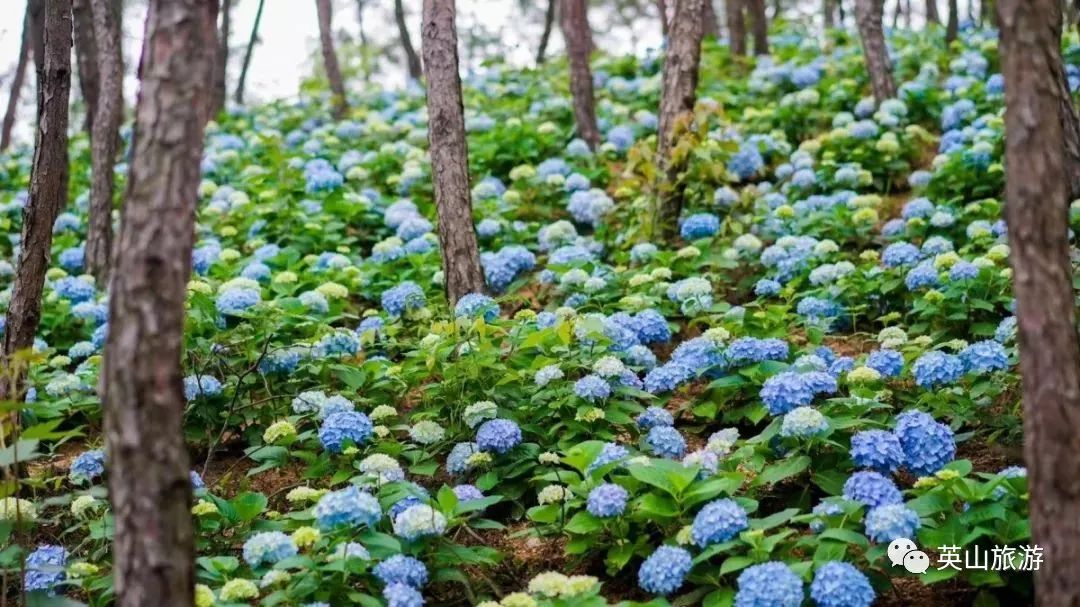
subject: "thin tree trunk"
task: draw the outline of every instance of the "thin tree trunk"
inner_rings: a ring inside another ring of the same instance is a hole
[[[902,13],[903,5],[902,0],[897,0],[893,15],[892,28],[896,30],[899,26],[900,18]]]
[[[220,15],[221,19],[219,39],[216,44],[217,53],[215,59],[213,79],[213,87],[211,97],[212,116],[216,116],[224,110],[227,96],[227,78],[230,50],[231,28],[231,16],[232,0],[220,0]]]
[[[364,14],[365,8],[365,0],[356,0],[357,12],[357,19],[359,35],[361,45],[366,47],[368,43],[364,24],[365,24]]]
[[[594,150],[600,145],[600,135],[596,118],[592,75],[589,63],[589,55],[593,47],[591,33],[587,18],[587,4],[585,0],[561,0],[559,12],[561,29],[565,40],[569,62],[570,83],[577,134]]]
[[[465,132],[455,19],[456,13],[454,0],[424,0],[421,33],[424,70],[428,88],[427,101],[429,120],[429,143],[444,281],[448,300],[452,307],[464,294],[484,292],[484,276],[481,269],[477,240],[474,227],[468,171],[468,153]]]
[[[746,47],[746,28],[744,10],[744,4],[747,0],[725,0],[725,5],[728,29],[730,51],[733,56],[740,57],[745,56],[747,52]]]
[[[194,601],[194,543],[190,509],[192,494],[182,422],[184,407],[181,362],[186,292],[190,272],[204,130],[211,111],[218,39],[216,34],[217,0],[151,0],[148,10],[146,36],[139,70],[141,83],[136,112],[132,158],[120,232],[116,271],[111,286],[109,325],[103,370],[105,436],[109,466],[109,495],[116,524],[113,548],[116,603],[119,607],[189,607]]]
[[[868,72],[874,97],[878,104],[896,96],[896,88],[892,73],[892,67],[887,51],[882,26],[883,0],[855,0],[856,19]]]
[[[958,25],[959,15],[958,0],[948,0],[948,5],[949,11],[947,21],[945,39],[946,45],[950,44],[957,39],[958,33]]]
[[[45,48],[44,41],[44,17],[46,0],[30,0],[29,5],[31,24],[31,45],[35,66],[35,91],[40,91],[43,85]],[[38,103],[35,124],[39,124],[41,119],[42,104]]]
[[[669,33],[669,25],[667,4],[666,0],[656,0],[656,5],[659,19],[661,24],[662,36],[667,39]]]
[[[71,81],[72,20],[71,0],[49,0],[42,9],[42,51],[37,57],[41,66],[37,96],[39,121],[37,127],[28,202],[23,209],[20,251],[3,336],[3,364],[9,367],[3,377],[11,382],[0,381],[0,400],[23,399],[22,384],[26,369],[13,361],[14,354],[32,347],[40,321],[43,286],[51,255],[52,230],[56,217],[67,204],[69,176],[68,155],[68,109]]]
[[[11,84],[8,102],[0,132],[0,152],[4,151],[10,146],[13,127],[18,107],[19,100],[25,79],[26,70],[29,59],[31,44],[31,37],[30,33],[31,25],[29,4],[34,0],[29,0],[23,22],[20,49]]]
[[[845,12],[843,0],[836,0],[836,6],[837,10],[838,22],[842,27],[846,19],[846,12]]]
[[[698,80],[702,38],[704,33],[703,13],[705,0],[676,0],[672,29],[664,65],[658,130],[657,163],[664,180],[660,188],[661,197],[658,221],[663,238],[669,242],[674,239],[683,204],[683,192],[677,181],[682,164],[674,162],[671,156],[672,149],[679,133],[692,118]]]
[[[544,27],[536,55],[536,63],[539,65],[544,63],[546,58],[546,53],[553,27],[555,17],[557,0],[548,0],[547,7],[545,14]]]
[[[824,18],[824,26],[827,30],[835,28],[835,11],[834,0],[823,0],[823,7],[822,7]]]
[[[405,54],[408,71],[410,78],[419,82],[423,74],[423,70],[420,58],[417,54],[411,41],[411,37],[408,28],[403,4],[402,0],[394,0],[394,14],[399,33],[399,39]]]
[[[320,38],[324,67],[329,83],[332,96],[333,112],[335,118],[341,120],[348,111],[348,103],[342,75],[339,66],[337,55],[334,46],[332,24],[332,6],[330,0],[316,0],[318,16]]]
[[[1061,8],[1056,0],[999,0],[998,5],[1002,67],[1006,85],[1005,208],[1017,310],[1024,426],[1025,459],[1027,464],[1032,541],[1042,548],[1043,563],[1035,575],[1035,588],[1039,606],[1080,605],[1080,576],[1076,575],[1075,564],[1080,561],[1080,443],[1075,439],[1080,411],[1080,340],[1077,335],[1073,275],[1068,238],[1068,193],[1061,121],[1044,119],[1059,112],[1064,100],[1055,72],[1060,66]]]
[[[765,0],[747,0],[747,4],[752,22],[752,31],[755,55],[761,56],[769,54],[768,40],[768,21],[765,8]]]
[[[940,24],[940,18],[937,4],[937,0],[926,0],[925,7],[926,5],[926,17],[927,23]]]
[[[251,32],[245,52],[234,96],[234,100],[237,105],[243,105],[247,75],[249,70],[255,47],[259,39],[259,29],[264,8],[265,0],[259,0]],[[361,34],[363,34],[363,28],[361,23]]]
[[[93,123],[99,99],[100,86],[100,77],[98,69],[98,50],[99,46],[95,38],[89,0],[74,0],[72,4],[74,41],[80,89],[85,105],[85,113],[83,127],[87,133],[92,133]]]
[[[713,0],[705,0],[702,14],[703,22],[703,28],[704,36],[718,39],[720,35],[719,23],[713,2]]]
[[[94,33],[98,42],[98,71],[101,76],[100,95],[95,117],[96,128],[91,132],[92,154],[92,174],[88,232],[85,250],[86,264],[102,290],[107,287],[112,255],[112,218],[114,187],[114,169],[119,143],[119,129],[123,116],[123,99],[122,92],[123,72],[121,42],[121,15],[114,12],[116,6],[109,0],[90,0]]]

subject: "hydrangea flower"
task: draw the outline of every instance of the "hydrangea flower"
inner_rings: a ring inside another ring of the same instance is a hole
[[[901,503],[894,503],[872,508],[867,512],[864,520],[866,535],[873,541],[887,544],[898,538],[913,538],[921,524],[918,514]]]
[[[602,400],[611,395],[611,386],[604,379],[597,375],[593,374],[589,374],[578,380],[574,385],[574,391],[577,396],[589,402],[594,402]]]
[[[475,454],[480,452],[481,450],[478,444],[474,442],[461,442],[455,444],[448,455],[446,461],[446,467],[448,472],[452,475],[464,474],[472,467],[470,463],[470,457]]]
[[[393,518],[393,530],[396,535],[407,541],[412,541],[424,537],[443,535],[447,526],[447,521],[444,515],[427,504],[417,504],[411,506]]]
[[[621,515],[626,507],[629,494],[622,486],[612,483],[605,483],[591,490],[586,501],[586,508],[589,513],[600,518],[607,518]]]
[[[810,588],[810,596],[818,607],[871,607],[876,596],[874,591],[867,577],[855,567],[849,563],[837,561],[830,561],[819,567],[815,573]]]
[[[707,503],[695,516],[691,529],[691,538],[698,547],[703,548],[715,543],[725,542],[733,538],[739,533],[748,528],[749,524],[747,513],[738,503],[731,499],[724,498]]]
[[[962,360],[956,356],[935,350],[926,353],[919,357],[912,366],[912,372],[918,386],[926,388],[932,388],[952,383],[960,379],[964,372],[964,365]]]
[[[895,431],[904,454],[904,466],[914,474],[921,476],[930,475],[941,469],[955,458],[956,451],[954,433],[947,425],[937,422],[928,414],[918,411],[907,411],[897,416]]]
[[[28,592],[35,591],[44,591],[50,596],[55,596],[57,587],[65,581],[66,577],[64,569],[68,555],[67,551],[63,546],[45,544],[39,546],[25,558],[24,590]]]
[[[843,489],[844,498],[861,503],[872,508],[884,505],[902,503],[902,497],[900,491],[892,481],[876,472],[870,471],[859,471],[851,475],[845,483]]]
[[[413,557],[396,553],[380,563],[373,568],[374,575],[386,585],[397,584],[403,584],[416,589],[422,588],[428,582],[428,571],[424,563]]]
[[[734,603],[734,607],[799,607],[805,598],[802,580],[785,563],[774,561],[765,563],[751,566],[744,570],[737,579],[737,590]]]
[[[878,372],[883,376],[888,377],[894,377],[899,376],[903,368],[904,362],[903,355],[894,350],[886,349],[872,351],[867,358],[866,362],[866,366]]]
[[[341,490],[326,493],[321,497],[313,510],[318,526],[325,530],[330,530],[340,527],[357,527],[365,525],[373,526],[382,518],[382,510],[377,499],[368,493],[361,491],[354,485]]]
[[[643,430],[647,431],[658,426],[674,426],[674,419],[670,412],[660,407],[653,406],[648,408],[636,418],[637,425]]]
[[[424,599],[419,591],[407,585],[400,583],[395,583],[387,586],[383,589],[383,597],[387,602],[387,607],[422,607],[425,603]]]
[[[1008,369],[1009,365],[1008,355],[1004,347],[998,341],[986,340],[973,343],[960,352],[959,356],[967,372],[982,373]]]
[[[220,394],[222,390],[222,384],[218,379],[212,376],[205,375],[195,376],[194,375],[183,378],[185,399],[190,402],[199,398],[211,398]]]
[[[884,474],[895,472],[904,463],[904,455],[899,440],[896,435],[890,432],[881,430],[867,430],[858,432],[852,436],[850,454],[856,466],[869,469]]]
[[[460,318],[478,318],[482,317],[486,322],[493,322],[498,316],[499,312],[499,308],[495,301],[489,297],[481,294],[473,293],[465,294],[455,305],[455,317]]]
[[[679,590],[693,565],[691,554],[686,549],[665,545],[657,548],[641,565],[638,572],[638,585],[647,592],[660,595],[667,595]]]
[[[828,431],[829,427],[828,419],[820,412],[810,407],[803,406],[792,410],[784,415],[781,427],[780,434],[785,437],[807,438],[819,435]]]
[[[720,228],[720,221],[717,216],[709,213],[700,213],[689,216],[683,220],[680,230],[681,237],[685,240],[696,240],[711,237],[717,234]]]
[[[664,426],[659,426],[651,428],[646,437],[646,444],[659,456],[674,459],[680,458],[685,454],[686,448],[686,441],[682,436],[674,427]]]
[[[297,554],[297,547],[290,536],[280,531],[270,531],[253,534],[243,545],[243,558],[251,567],[256,567],[263,563],[271,565]]]
[[[346,441],[351,441],[357,445],[363,444],[372,436],[373,426],[369,418],[364,413],[353,411],[338,411],[327,416],[318,430],[319,439],[325,449],[332,453],[340,453]]]
[[[501,455],[507,453],[522,441],[522,433],[518,425],[510,420],[500,419],[494,419],[484,423],[478,428],[476,436],[476,443],[481,450],[493,452]]]
[[[105,473],[105,453],[101,450],[88,450],[77,456],[70,466],[69,477],[73,482],[81,483],[91,481]]]
[[[615,443],[605,443],[596,457],[589,465],[585,471],[589,474],[601,467],[627,459],[630,455],[629,450],[622,446]]]
[[[392,317],[397,317],[426,306],[426,298],[422,289],[413,281],[404,281],[396,286],[383,292],[381,296],[381,304],[385,312]]]

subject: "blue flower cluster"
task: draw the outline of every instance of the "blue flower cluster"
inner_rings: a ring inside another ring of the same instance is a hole
[[[907,411],[897,416],[894,430],[904,454],[904,466],[914,474],[921,476],[933,474],[941,469],[955,458],[956,451],[954,434],[949,426],[936,421],[928,414],[918,411]]]
[[[890,504],[897,504],[902,502],[902,495],[892,480],[876,472],[870,471],[859,471],[851,475],[845,483],[843,489],[843,496],[847,499],[861,503],[872,508]]]
[[[720,221],[717,216],[709,213],[698,213],[685,218],[682,222],[680,229],[680,235],[685,240],[696,240],[704,238],[708,238],[716,235],[720,228]]]
[[[638,582],[640,587],[647,592],[660,595],[668,595],[678,590],[682,585],[693,564],[692,556],[687,550],[672,546],[664,546],[657,548],[641,565],[638,572]]]
[[[484,422],[477,430],[476,443],[481,450],[502,454],[507,453],[522,441],[522,433],[520,427],[512,421],[504,419],[495,419]]]
[[[326,530],[331,530],[342,527],[374,526],[382,517],[382,510],[377,499],[367,492],[362,492],[354,484],[344,489],[327,493],[321,497],[313,510],[313,514],[319,527]]]
[[[265,563],[272,565],[282,560],[296,555],[299,550],[290,536],[280,531],[268,531],[254,534],[246,541],[243,547],[243,558],[250,566],[255,567]]]
[[[805,598],[802,580],[785,563],[774,561],[765,563],[749,567],[742,572],[737,579],[737,590],[734,603],[734,607],[799,607]]]
[[[401,584],[418,589],[423,587],[428,581],[428,571],[423,562],[411,556],[396,554],[379,563],[372,570],[375,576],[386,585]]]
[[[586,501],[586,508],[589,513],[597,517],[604,518],[619,516],[625,511],[629,497],[627,490],[615,483],[606,483],[596,487],[590,491]]]
[[[869,469],[884,474],[888,474],[896,471],[905,461],[904,453],[901,448],[900,441],[894,433],[882,430],[868,430],[858,432],[852,436],[850,454],[856,466]]]
[[[810,596],[818,607],[870,607],[873,603],[876,595],[867,577],[855,567],[849,563],[837,561],[830,561],[818,567],[810,587]]]
[[[392,317],[398,317],[412,311],[418,310],[426,305],[426,297],[421,287],[412,281],[404,281],[396,286],[383,292],[381,296],[381,304],[384,311]]]
[[[952,383],[960,379],[964,372],[964,365],[962,360],[957,356],[934,350],[921,355],[914,363],[912,367],[912,372],[918,386],[926,388],[933,388]]]
[[[341,453],[346,443],[350,442],[356,445],[362,445],[372,436],[373,425],[367,416],[363,413],[355,411],[338,411],[328,415],[323,422],[318,431],[318,437],[324,448],[331,453]]]
[[[813,371],[804,373],[789,371],[784,371],[768,378],[763,385],[759,395],[771,415],[782,415],[798,407],[805,406],[811,404],[817,395],[834,393],[837,389],[837,384],[835,378],[827,372]]]
[[[691,538],[696,545],[703,548],[715,543],[725,542],[733,538],[739,533],[748,528],[749,524],[747,513],[738,503],[731,499],[724,498],[710,502],[703,507],[694,518],[691,529]]]
[[[491,298],[485,295],[474,293],[469,293],[460,298],[455,306],[455,317],[460,318],[467,318],[471,319],[482,318],[487,322],[492,322],[499,316],[499,308],[497,303]]]

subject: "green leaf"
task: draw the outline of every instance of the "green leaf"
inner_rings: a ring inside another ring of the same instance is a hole
[[[565,527],[566,531],[577,534],[589,534],[602,529],[603,525],[600,519],[587,512],[582,511],[574,515]]]
[[[265,511],[268,503],[267,497],[263,493],[250,492],[246,492],[234,498],[229,502],[235,510],[236,516],[240,521],[247,522],[252,521]]]
[[[27,462],[36,459],[42,455],[37,451],[39,440],[35,439],[20,439],[13,445],[0,449],[0,467],[8,467],[18,463]]]
[[[736,556],[730,557],[723,562],[720,568],[720,574],[725,575],[748,567],[756,562],[753,557],[739,555],[741,556]]]
[[[773,484],[801,473],[808,468],[811,462],[811,458],[805,455],[801,455],[796,457],[784,459],[779,462],[766,466],[758,477],[754,479],[754,485],[757,486],[769,484]]]
[[[832,528],[822,531],[818,536],[823,539],[833,539],[848,544],[860,546],[865,549],[869,544],[868,539],[862,534],[851,530],[839,528]]]

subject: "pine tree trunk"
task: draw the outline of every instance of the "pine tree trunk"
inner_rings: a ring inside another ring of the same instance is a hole
[[[1073,274],[1068,237],[1068,196],[1061,121],[1044,119],[1059,112],[1065,100],[1055,73],[1060,63],[1061,10],[1057,0],[999,0],[997,17],[1001,25],[999,47],[1006,87],[1005,208],[1017,310],[1024,425],[1025,458],[1027,463],[1032,543],[1042,548],[1043,562],[1035,576],[1035,588],[1039,606],[1080,605],[1080,576],[1076,576],[1076,563],[1080,562],[1080,445],[1075,438],[1080,411],[1080,341],[1077,334]]]
[[[938,11],[937,0],[926,0],[926,17],[927,23],[940,24],[940,17]]]
[[[88,232],[85,250],[86,264],[102,290],[107,287],[112,257],[112,217],[114,190],[114,168],[120,140],[119,128],[123,118],[123,96],[122,92],[123,72],[121,42],[121,14],[114,14],[115,6],[108,0],[90,0],[91,21],[98,44],[98,71],[101,76],[100,96],[95,116],[95,130],[91,132],[92,155],[92,173]]]
[[[548,0],[545,15],[544,27],[536,55],[536,61],[537,65],[545,63],[547,49],[552,31],[555,17],[557,0]]]
[[[958,27],[959,13],[958,0],[948,0],[948,5],[949,11],[947,19],[945,41],[947,45],[950,44],[957,39],[958,33]]]
[[[83,128],[88,133],[92,133],[93,124],[97,106],[99,101],[100,83],[98,52],[99,46],[95,38],[89,0],[74,0],[72,4],[74,41],[80,89],[85,106],[85,112]]]
[[[577,134],[594,150],[600,145],[600,135],[596,118],[592,75],[589,63],[589,57],[593,48],[592,37],[587,18],[587,0],[561,0],[559,13],[561,29],[566,43],[569,62],[570,84]]]
[[[683,204],[683,192],[677,181],[682,165],[672,160],[671,153],[679,132],[691,118],[695,102],[704,25],[702,17],[706,0],[676,0],[675,10],[669,44],[664,63],[658,131],[657,163],[664,180],[660,188],[661,196],[658,222],[664,240],[671,243],[678,231],[678,220]]]
[[[666,0],[656,0],[656,5],[658,14],[658,18],[661,24],[662,37],[667,38],[669,34],[669,27],[667,3]]]
[[[19,53],[11,84],[8,102],[0,132],[0,152],[4,151],[10,146],[13,127],[18,107],[19,100],[25,79],[26,70],[30,58],[31,38],[30,33],[31,25],[29,3],[34,0],[29,0],[27,9],[24,15]]]
[[[410,78],[416,81],[420,80],[423,74],[423,70],[419,56],[418,56],[412,43],[406,19],[402,0],[394,0],[394,14],[399,33],[399,38],[406,57],[408,71]]]
[[[824,26],[826,30],[835,28],[835,14],[834,16],[835,9],[833,0],[823,0],[823,7],[822,7],[824,18]]]
[[[136,110],[132,158],[121,225],[116,269],[111,286],[109,329],[102,372],[105,434],[109,469],[109,496],[115,521],[113,550],[116,603],[119,607],[190,607],[194,601],[194,543],[190,510],[191,502],[190,466],[184,442],[182,422],[184,407],[181,360],[187,282],[189,278],[204,131],[211,112],[218,39],[215,31],[217,0],[151,0],[147,16],[146,37],[139,69],[141,84]]]
[[[703,18],[704,36],[713,38],[714,40],[720,38],[720,32],[718,20],[714,5],[712,0],[706,0],[703,9]]]
[[[224,110],[227,96],[227,78],[230,50],[231,28],[231,16],[232,0],[220,0],[220,13],[221,21],[219,38],[216,44],[217,53],[215,58],[213,80],[213,86],[211,96],[212,117],[215,117]]]
[[[264,8],[265,0],[259,0],[250,36],[246,48],[234,96],[234,100],[237,105],[243,105],[247,77],[255,47],[259,39],[259,29]],[[363,32],[363,28],[361,23],[361,35]]]
[[[31,348],[40,322],[43,287],[51,256],[52,230],[56,218],[67,203],[69,176],[68,153],[68,107],[71,83],[72,19],[70,0],[49,0],[42,9],[42,51],[37,57],[41,66],[37,99],[39,119],[36,132],[29,198],[23,210],[20,252],[6,318],[2,353],[5,366],[12,364],[12,357],[17,353]],[[15,365],[2,376],[11,381],[0,381],[0,400],[22,399],[22,380],[26,369],[20,365]]]
[[[752,23],[752,31],[755,55],[761,56],[769,54],[768,38],[768,21],[765,8],[765,0],[746,0]]]
[[[448,300],[452,307],[464,294],[484,292],[484,283],[473,219],[468,171],[468,154],[465,132],[455,19],[456,13],[454,0],[424,0],[421,32],[424,74],[427,82],[427,103],[429,119],[429,143],[444,281]]]
[[[729,38],[730,51],[733,56],[738,57],[746,56],[746,29],[744,11],[744,4],[746,0],[725,0],[725,5]]]
[[[891,62],[888,55],[882,27],[883,0],[856,0],[855,4],[857,24],[861,40],[866,65],[874,97],[878,104],[896,96],[896,88],[892,73]]]
[[[335,118],[341,120],[348,111],[348,103],[342,75],[340,69],[336,51],[334,47],[332,24],[332,7],[331,0],[316,0],[321,47],[325,71],[328,79],[332,96],[333,112]]]

